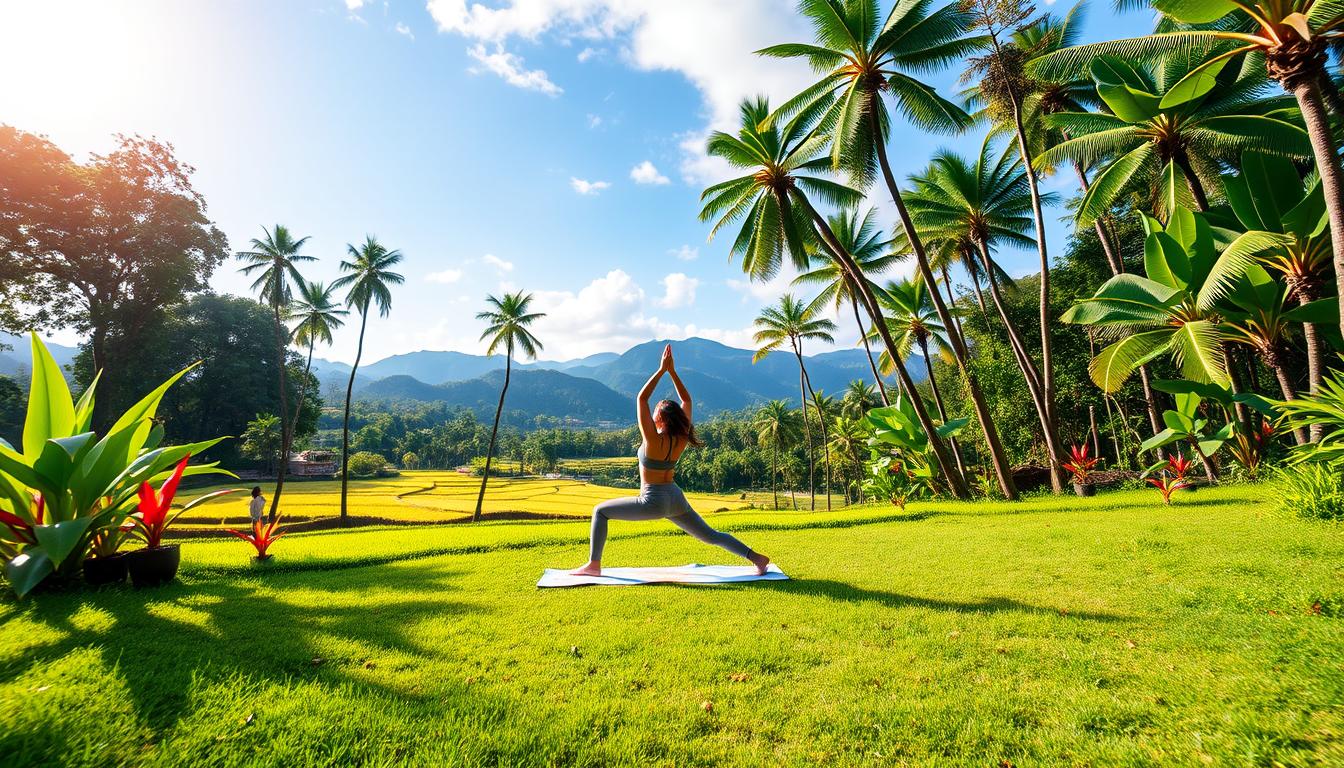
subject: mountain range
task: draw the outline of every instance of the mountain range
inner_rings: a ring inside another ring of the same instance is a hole
[[[602,353],[575,360],[515,363],[507,408],[589,424],[629,419],[635,396],[659,363],[665,339],[639,344],[623,353]],[[492,414],[502,380],[504,359],[456,352],[423,351],[399,355],[361,367],[356,378],[356,399],[442,402]],[[753,352],[701,338],[672,341],[679,372],[702,414],[734,411],[773,399],[798,400],[799,377],[796,359],[789,352],[775,352],[752,364]],[[870,382],[872,373],[863,349],[842,349],[804,357],[813,389],[837,395],[854,378]],[[349,365],[314,359],[314,368],[326,392],[344,390],[350,371]],[[654,399],[673,396],[670,380],[663,379]],[[912,376],[921,367],[911,366]]]
[[[28,336],[18,336],[6,333],[0,333],[0,375],[22,377],[21,386],[27,387],[26,377],[31,373],[31,344]],[[79,349],[59,344],[43,339],[53,358],[63,370],[72,363]]]

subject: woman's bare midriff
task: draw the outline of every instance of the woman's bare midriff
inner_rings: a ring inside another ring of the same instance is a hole
[[[640,472],[642,484],[662,484],[674,482],[675,470],[652,470],[641,468]]]

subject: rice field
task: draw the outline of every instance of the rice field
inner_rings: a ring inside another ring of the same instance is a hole
[[[387,522],[424,523],[457,521],[473,514],[479,487],[479,478],[450,470],[404,471],[399,477],[351,481],[349,487],[349,513],[353,516]],[[491,478],[482,510],[492,516],[588,517],[594,504],[610,499],[632,495],[634,491],[571,480],[528,477],[522,478]],[[340,516],[340,481],[288,481],[282,495],[281,512],[287,523],[310,523]],[[238,526],[247,524],[247,494],[237,494],[207,502],[180,517],[176,525],[179,531],[226,526]],[[746,494],[687,493],[688,498],[698,511],[706,513],[751,508],[753,498]],[[203,494],[229,487],[251,486],[250,482],[238,482],[185,491],[178,498],[183,503]],[[270,500],[274,484],[263,484],[263,494]]]

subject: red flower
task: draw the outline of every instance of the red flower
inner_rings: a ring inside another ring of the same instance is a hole
[[[1167,468],[1179,479],[1184,480],[1185,477],[1191,466],[1191,461],[1183,455],[1177,454],[1168,459]]]
[[[139,500],[135,517],[148,547],[153,548],[160,546],[162,536],[167,526],[167,515],[181,479],[190,459],[189,454],[181,459],[171,476],[166,480],[157,493],[148,482],[142,482],[139,491]]]

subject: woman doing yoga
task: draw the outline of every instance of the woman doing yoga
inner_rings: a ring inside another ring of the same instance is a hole
[[[691,445],[700,445],[691,422],[692,404],[689,393],[675,371],[670,343],[664,350],[661,365],[640,391],[637,406],[639,427],[642,439],[638,453],[641,481],[641,495],[606,501],[594,507],[591,528],[590,561],[572,574],[600,576],[602,555],[608,532],[608,521],[612,519],[634,521],[667,519],[700,541],[719,546],[750,561],[755,567],[758,574],[764,574],[770,561],[768,557],[753,551],[733,536],[713,529],[693,510],[682,491],[674,482],[675,466],[682,453]],[[661,400],[651,414],[649,401],[663,373],[669,374],[680,402]]]

